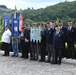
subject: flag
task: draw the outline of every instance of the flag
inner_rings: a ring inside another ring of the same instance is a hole
[[[19,27],[19,19],[20,15],[16,13],[16,15],[12,14],[12,36],[13,36],[17,39],[18,39]]]
[[[15,18],[13,19],[14,25],[13,23],[14,27],[13,25],[14,29],[13,27],[14,31],[14,36],[17,40],[18,38],[18,31],[19,33],[18,28],[18,22],[17,18]]]
[[[5,16],[4,14],[4,29],[5,31],[5,26],[10,25],[9,23],[10,19],[10,17],[7,13]]]
[[[23,20],[22,16],[20,16],[20,20],[19,27],[19,31],[22,31]]]

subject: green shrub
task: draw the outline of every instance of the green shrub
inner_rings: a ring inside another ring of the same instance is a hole
[[[0,40],[0,50],[4,49],[2,47],[2,42]]]

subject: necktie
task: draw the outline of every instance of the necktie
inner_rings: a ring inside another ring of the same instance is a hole
[[[70,27],[68,27],[69,32],[70,31]]]
[[[56,32],[56,35],[58,35],[58,32]]]

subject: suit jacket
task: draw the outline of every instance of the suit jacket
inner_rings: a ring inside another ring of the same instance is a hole
[[[41,44],[46,44],[46,37],[45,30],[41,31]]]
[[[76,35],[76,31],[75,27],[72,27],[71,30],[70,29],[69,31],[67,26],[66,35],[66,41],[69,42],[74,42],[76,38],[75,39]]]
[[[65,39],[64,34],[61,30],[56,36],[56,32],[55,31],[53,38],[54,36],[53,43],[53,47],[56,48],[64,48],[64,37]]]
[[[65,44],[66,38],[66,27],[62,26],[62,28],[60,29],[64,34],[65,37],[64,42]]]
[[[51,44],[53,44],[53,31],[51,27],[49,31],[47,28],[46,33],[46,43]]]
[[[27,28],[24,32],[24,38],[30,41],[30,32]]]

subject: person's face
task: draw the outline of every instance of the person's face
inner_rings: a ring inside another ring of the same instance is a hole
[[[24,27],[24,30],[26,30],[26,27]]]
[[[72,22],[68,22],[68,26],[72,26]]]
[[[55,26],[55,23],[52,23],[52,26]]]
[[[5,30],[9,29],[7,28],[9,27],[5,27]]]
[[[24,32],[24,28],[23,27],[22,32]]]
[[[57,32],[61,30],[59,29],[61,28],[57,27],[55,29]]]
[[[36,28],[36,25],[33,25],[33,28]]]
[[[26,29],[28,29],[28,26],[26,26]]]
[[[50,22],[50,26],[52,26],[52,22]]]
[[[28,29],[30,29],[30,26],[28,26]]]
[[[62,26],[64,24],[61,22],[60,21],[59,26]]]
[[[47,24],[47,28],[50,28],[52,26],[49,24]]]
[[[46,28],[43,26],[41,26],[41,29],[44,30]]]

